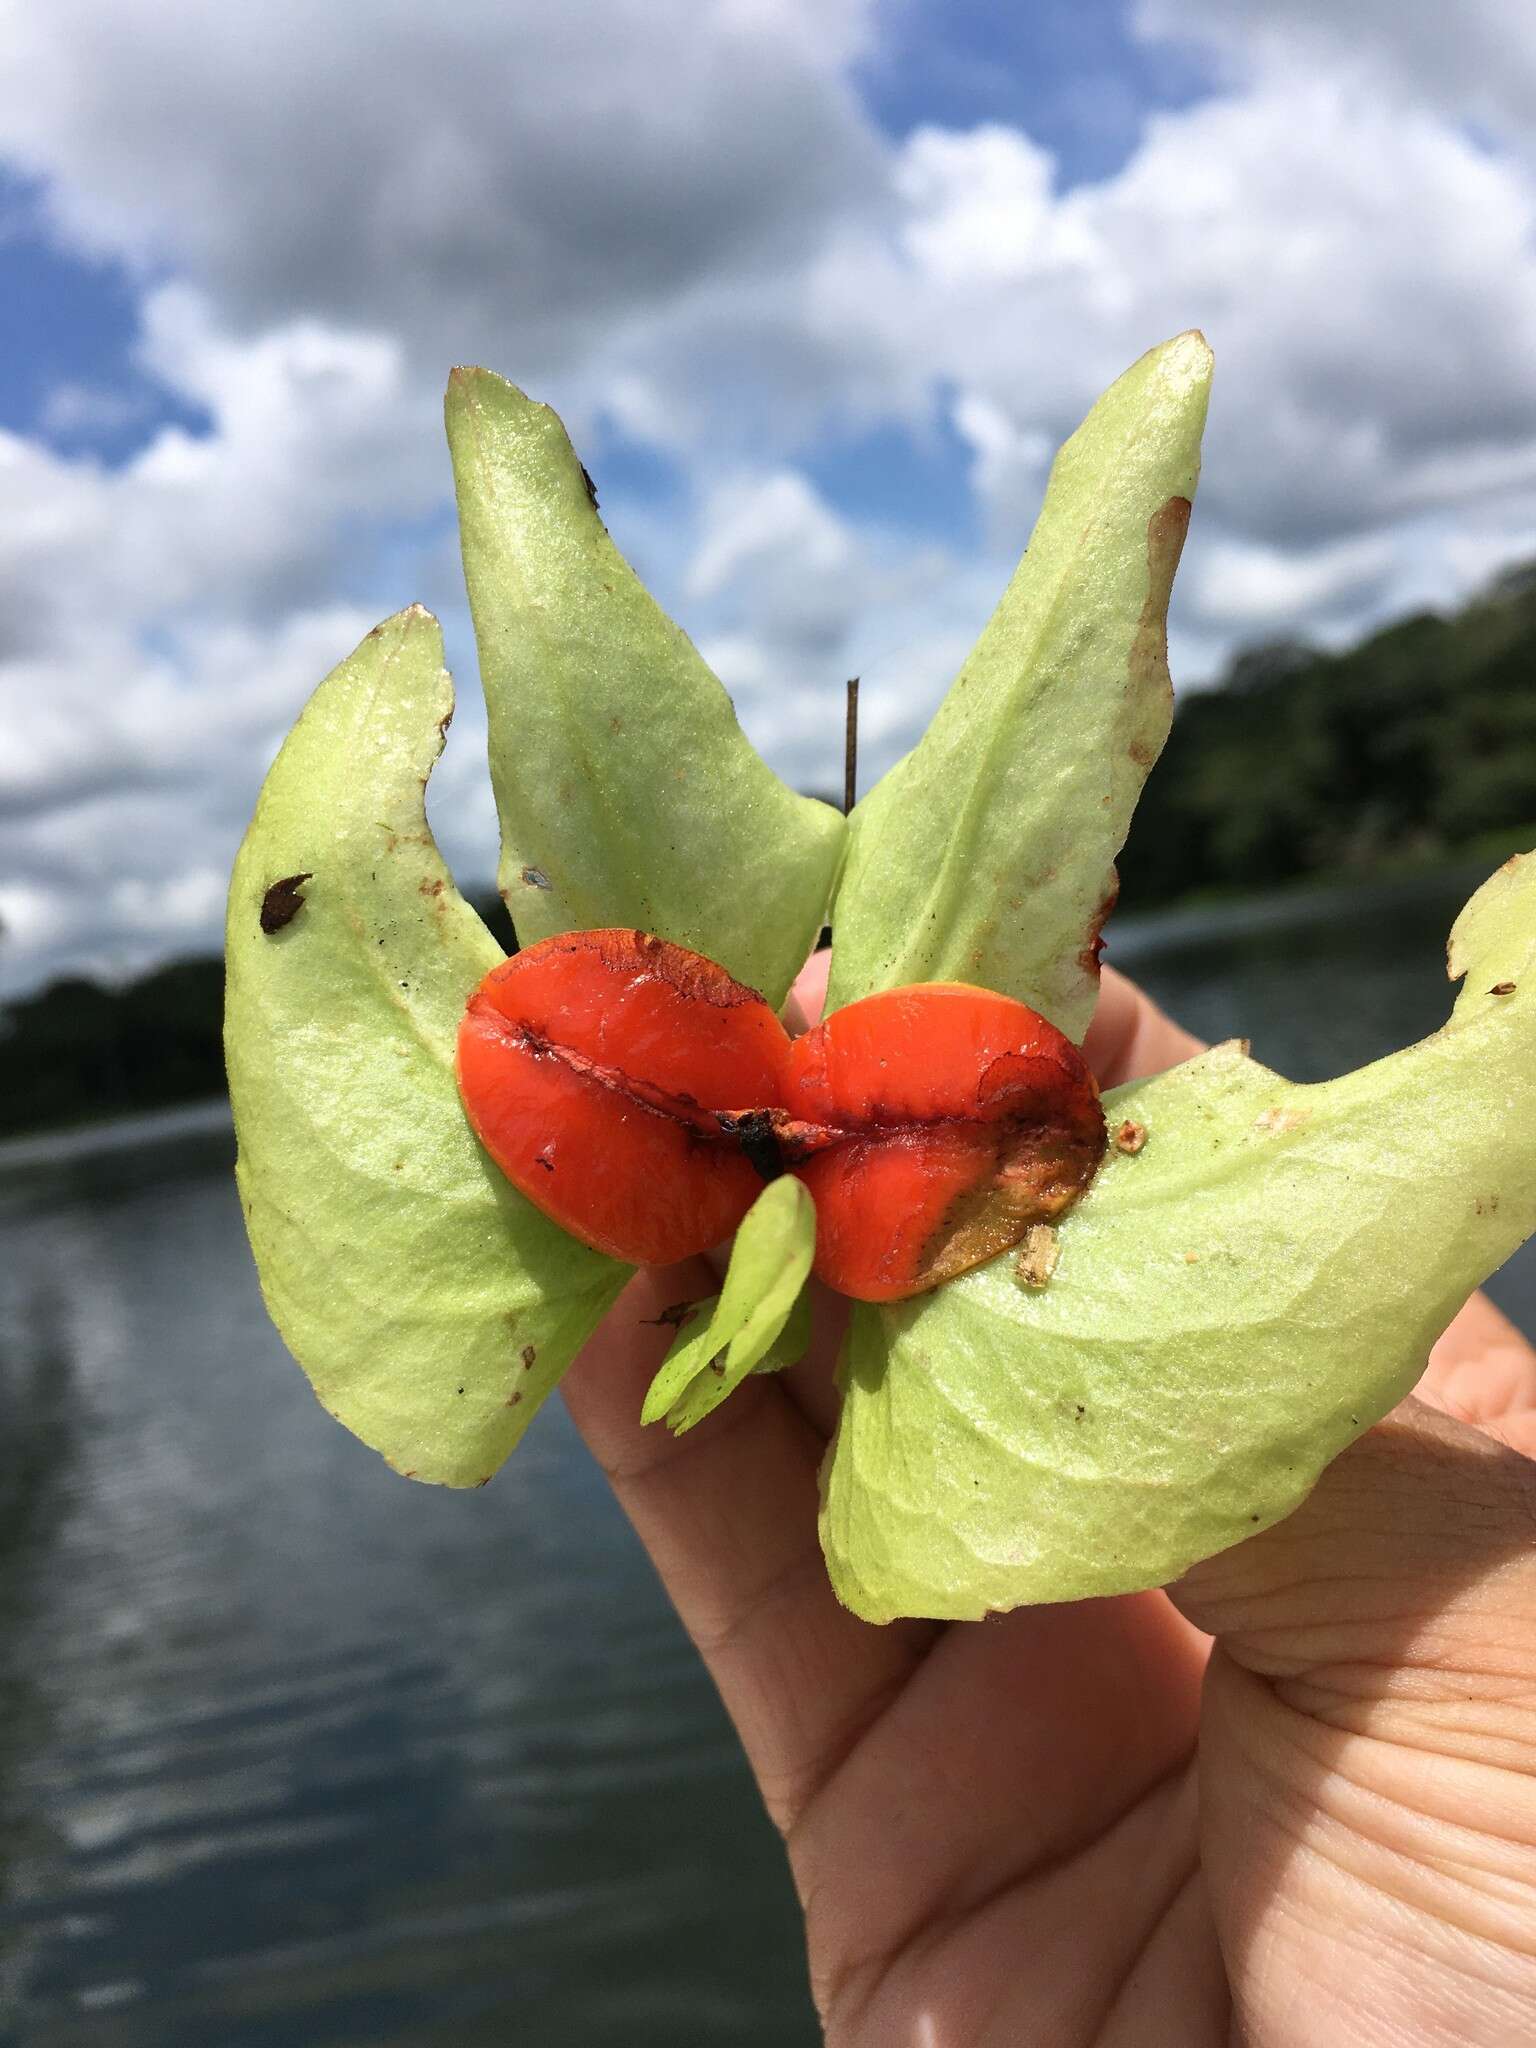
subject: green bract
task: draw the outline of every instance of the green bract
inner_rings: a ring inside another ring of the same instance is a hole
[[[648,1391],[640,1417],[645,1424],[664,1419],[680,1435],[704,1419],[754,1370],[793,1363],[809,1339],[808,1322],[795,1316],[816,1250],[814,1201],[803,1183],[786,1175],[766,1186],[737,1231],[723,1288],[712,1301],[699,1304],[695,1326],[682,1328]],[[790,1333],[792,1318],[802,1326]],[[771,1356],[782,1342],[783,1355]]]
[[[477,1485],[493,1474],[626,1278],[628,1270],[574,1242],[509,1186],[475,1141],[459,1104],[453,1068],[456,1033],[467,996],[501,951],[455,889],[426,825],[422,798],[454,705],[436,621],[416,607],[382,624],[321,684],[273,765],[234,870],[228,912],[226,1053],[239,1145],[238,1182],[269,1310],[324,1405],[402,1471],[451,1485]],[[265,920],[291,912],[276,930],[264,929],[263,907],[275,885],[289,882]]]
[[[1293,1087],[1228,1045],[1106,1101],[1146,1128],[1140,1151],[1115,1153],[1057,1232],[1055,1270],[1024,1287],[1011,1253],[914,1302],[855,1310],[824,1490],[822,1538],[839,1595],[863,1616],[953,1616],[1158,1584],[1290,1510],[1335,1453],[1415,1382],[1433,1340],[1464,1297],[1536,1224],[1536,860],[1495,875],[1457,922],[1450,965],[1467,982],[1449,1025],[1419,1046],[1324,1087]],[[1133,803],[1169,726],[1164,614],[1197,472],[1210,357],[1199,336],[1180,336],[1131,368],[1061,452],[1030,551],[921,745],[844,822],[780,785],[744,739],[722,689],[612,548],[560,422],[485,371],[455,372],[447,409],[503,835],[502,887],[526,940],[574,928],[634,925],[702,952],[780,1001],[836,890],[833,1005],[909,980],[958,979],[1002,989],[1080,1038],[1096,991],[1095,943]],[[504,1182],[469,1132],[453,1075],[462,1006],[498,951],[447,875],[424,822],[423,793],[453,702],[435,623],[416,608],[380,626],[319,689],[270,772],[230,890],[227,1044],[247,1220],[272,1315],[329,1408],[406,1473],[459,1486],[485,1480],[616,1296],[627,1270],[577,1245]],[[804,1351],[815,1217],[799,1181],[768,1186],[742,1226],[720,1296],[695,1306],[646,1398],[645,1417],[693,1427],[751,1370],[772,1370]]]
[[[834,917],[836,941],[827,1010],[882,989],[922,981],[958,981],[995,988],[1030,1005],[1080,1042],[1097,1000],[1097,932],[1115,897],[1115,862],[1143,782],[1166,740],[1173,711],[1165,632],[1167,604],[1195,493],[1212,360],[1202,336],[1187,333],[1144,357],[1104,395],[1055,460],[1042,513],[1014,578],[918,747],[856,807]]]
[[[613,545],[598,515],[589,483],[558,417],[491,372],[467,368],[452,375],[445,410],[459,498],[462,546],[488,712],[492,779],[502,826],[501,890],[525,944],[569,930],[625,926],[656,932],[715,960],[778,1006],[822,926],[843,848],[844,820],[825,804],[793,794],[765,765],[739,728],[729,697],[686,635],[662,613]]]
[[[1451,970],[1467,982],[1448,1025],[1418,1045],[1332,1083],[1295,1087],[1252,1061],[1236,1042],[1105,1097],[1106,1114],[1145,1127],[1143,1150],[1110,1156],[1092,1188],[1058,1226],[1058,1262],[1047,1288],[1021,1290],[1007,1256],[916,1301],[883,1311],[855,1305],[846,1391],[824,1502],[822,1538],[839,1596],[866,1618],[978,1616],[990,1609],[1156,1586],[1293,1510],[1337,1452],[1413,1387],[1434,1341],[1470,1292],[1536,1228],[1536,859],[1502,869],[1462,912],[1451,941]]]

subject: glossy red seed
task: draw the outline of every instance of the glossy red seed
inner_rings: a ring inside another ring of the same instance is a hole
[[[955,984],[926,984],[885,992],[841,1009],[793,1044],[786,1094],[791,1116],[817,1133],[795,1169],[816,1199],[818,1225],[816,1271],[829,1286],[858,1299],[889,1302],[925,1291],[1013,1246],[1030,1226],[1062,1214],[1090,1182],[1106,1147],[1105,1125],[1094,1079],[1074,1045],[1032,1009],[992,992]],[[784,1143],[794,1146],[794,1125],[785,1126]]]
[[[1016,1244],[1031,1225],[1057,1217],[1087,1186],[1105,1150],[1105,1127],[1094,1082],[1075,1047],[1031,1009],[983,989],[933,983],[883,993],[843,1009],[792,1045],[764,1001],[706,958],[637,931],[571,933],[531,948],[492,970],[472,996],[460,1029],[458,1060],[461,1094],[479,1138],[508,1177],[546,1213],[587,1244],[634,1263],[670,1263],[731,1235],[767,1178],[783,1168],[799,1173],[817,1201],[817,1271],[830,1286],[859,1299],[887,1302],[925,1291]]]
[[[704,957],[638,931],[602,930],[563,935],[532,946],[490,971],[470,999],[458,1037],[458,1072],[462,1099],[479,1139],[512,1183],[576,1238],[615,1257],[638,1263],[668,1263],[701,1251],[734,1232],[764,1180],[711,1111],[745,1111],[782,1102],[789,1043],[780,1021],[761,998]]]

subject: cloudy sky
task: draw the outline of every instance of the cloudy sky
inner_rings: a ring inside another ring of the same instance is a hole
[[[915,738],[1027,538],[1050,453],[1104,384],[1154,341],[1200,324],[1219,357],[1205,477],[1179,592],[1172,655],[1181,687],[1208,681],[1233,645],[1285,632],[1336,640],[1410,605],[1452,602],[1536,548],[1536,9],[1507,0],[1042,0],[1011,10],[980,0],[351,0],[225,8],[183,0],[0,0],[0,991],[78,967],[116,974],[215,941],[227,868],[268,758],[311,685],[380,615],[419,598],[443,616],[463,709],[434,789],[434,821],[463,879],[488,877],[495,847],[439,411],[448,366],[483,361],[564,412],[620,544],[713,660],[767,757],[802,787],[838,781],[842,677],[862,672],[871,773]]]

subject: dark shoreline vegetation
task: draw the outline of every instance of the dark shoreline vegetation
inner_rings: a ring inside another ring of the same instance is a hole
[[[1120,912],[1132,914],[1486,861],[1488,868],[1536,839],[1536,563],[1508,573],[1458,614],[1410,616],[1335,654],[1286,640],[1250,649],[1236,658],[1218,687],[1182,697],[1168,748],[1147,787],[1122,858]],[[222,966],[217,956],[175,960],[122,987],[71,976],[0,1009],[0,1139],[216,1097],[224,1086],[221,1044]],[[505,912],[495,899],[476,902],[505,944],[511,941]]]

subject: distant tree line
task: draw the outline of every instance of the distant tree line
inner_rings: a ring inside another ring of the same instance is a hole
[[[1344,652],[1332,653],[1285,641],[1251,649],[1235,658],[1219,688],[1184,696],[1166,752],[1149,781],[1120,863],[1123,906],[1144,911],[1196,893],[1253,892],[1312,876],[1339,878],[1469,852],[1528,828],[1536,841],[1536,564],[1508,574],[1476,602],[1451,617],[1425,613],[1398,621]]]
[[[1340,653],[1283,640],[1237,656],[1218,688],[1184,695],[1165,755],[1149,781],[1121,862],[1123,907],[1143,912],[1194,895],[1261,891],[1310,877],[1345,877],[1454,856],[1517,839],[1536,843],[1536,564],[1507,575],[1472,605],[1451,616],[1424,613],[1398,622]],[[70,977],[0,1011],[0,1136],[213,1096],[224,1087],[221,1047],[222,970],[216,958],[175,961],[122,988]],[[495,898],[479,906],[508,945],[512,934]]]
[[[0,1137],[217,1097],[225,1088],[222,1046],[223,966],[213,955],[173,961],[124,986],[108,987],[84,977],[61,978],[32,996],[0,1009]],[[510,919],[495,896],[475,904],[503,944],[512,944]]]

